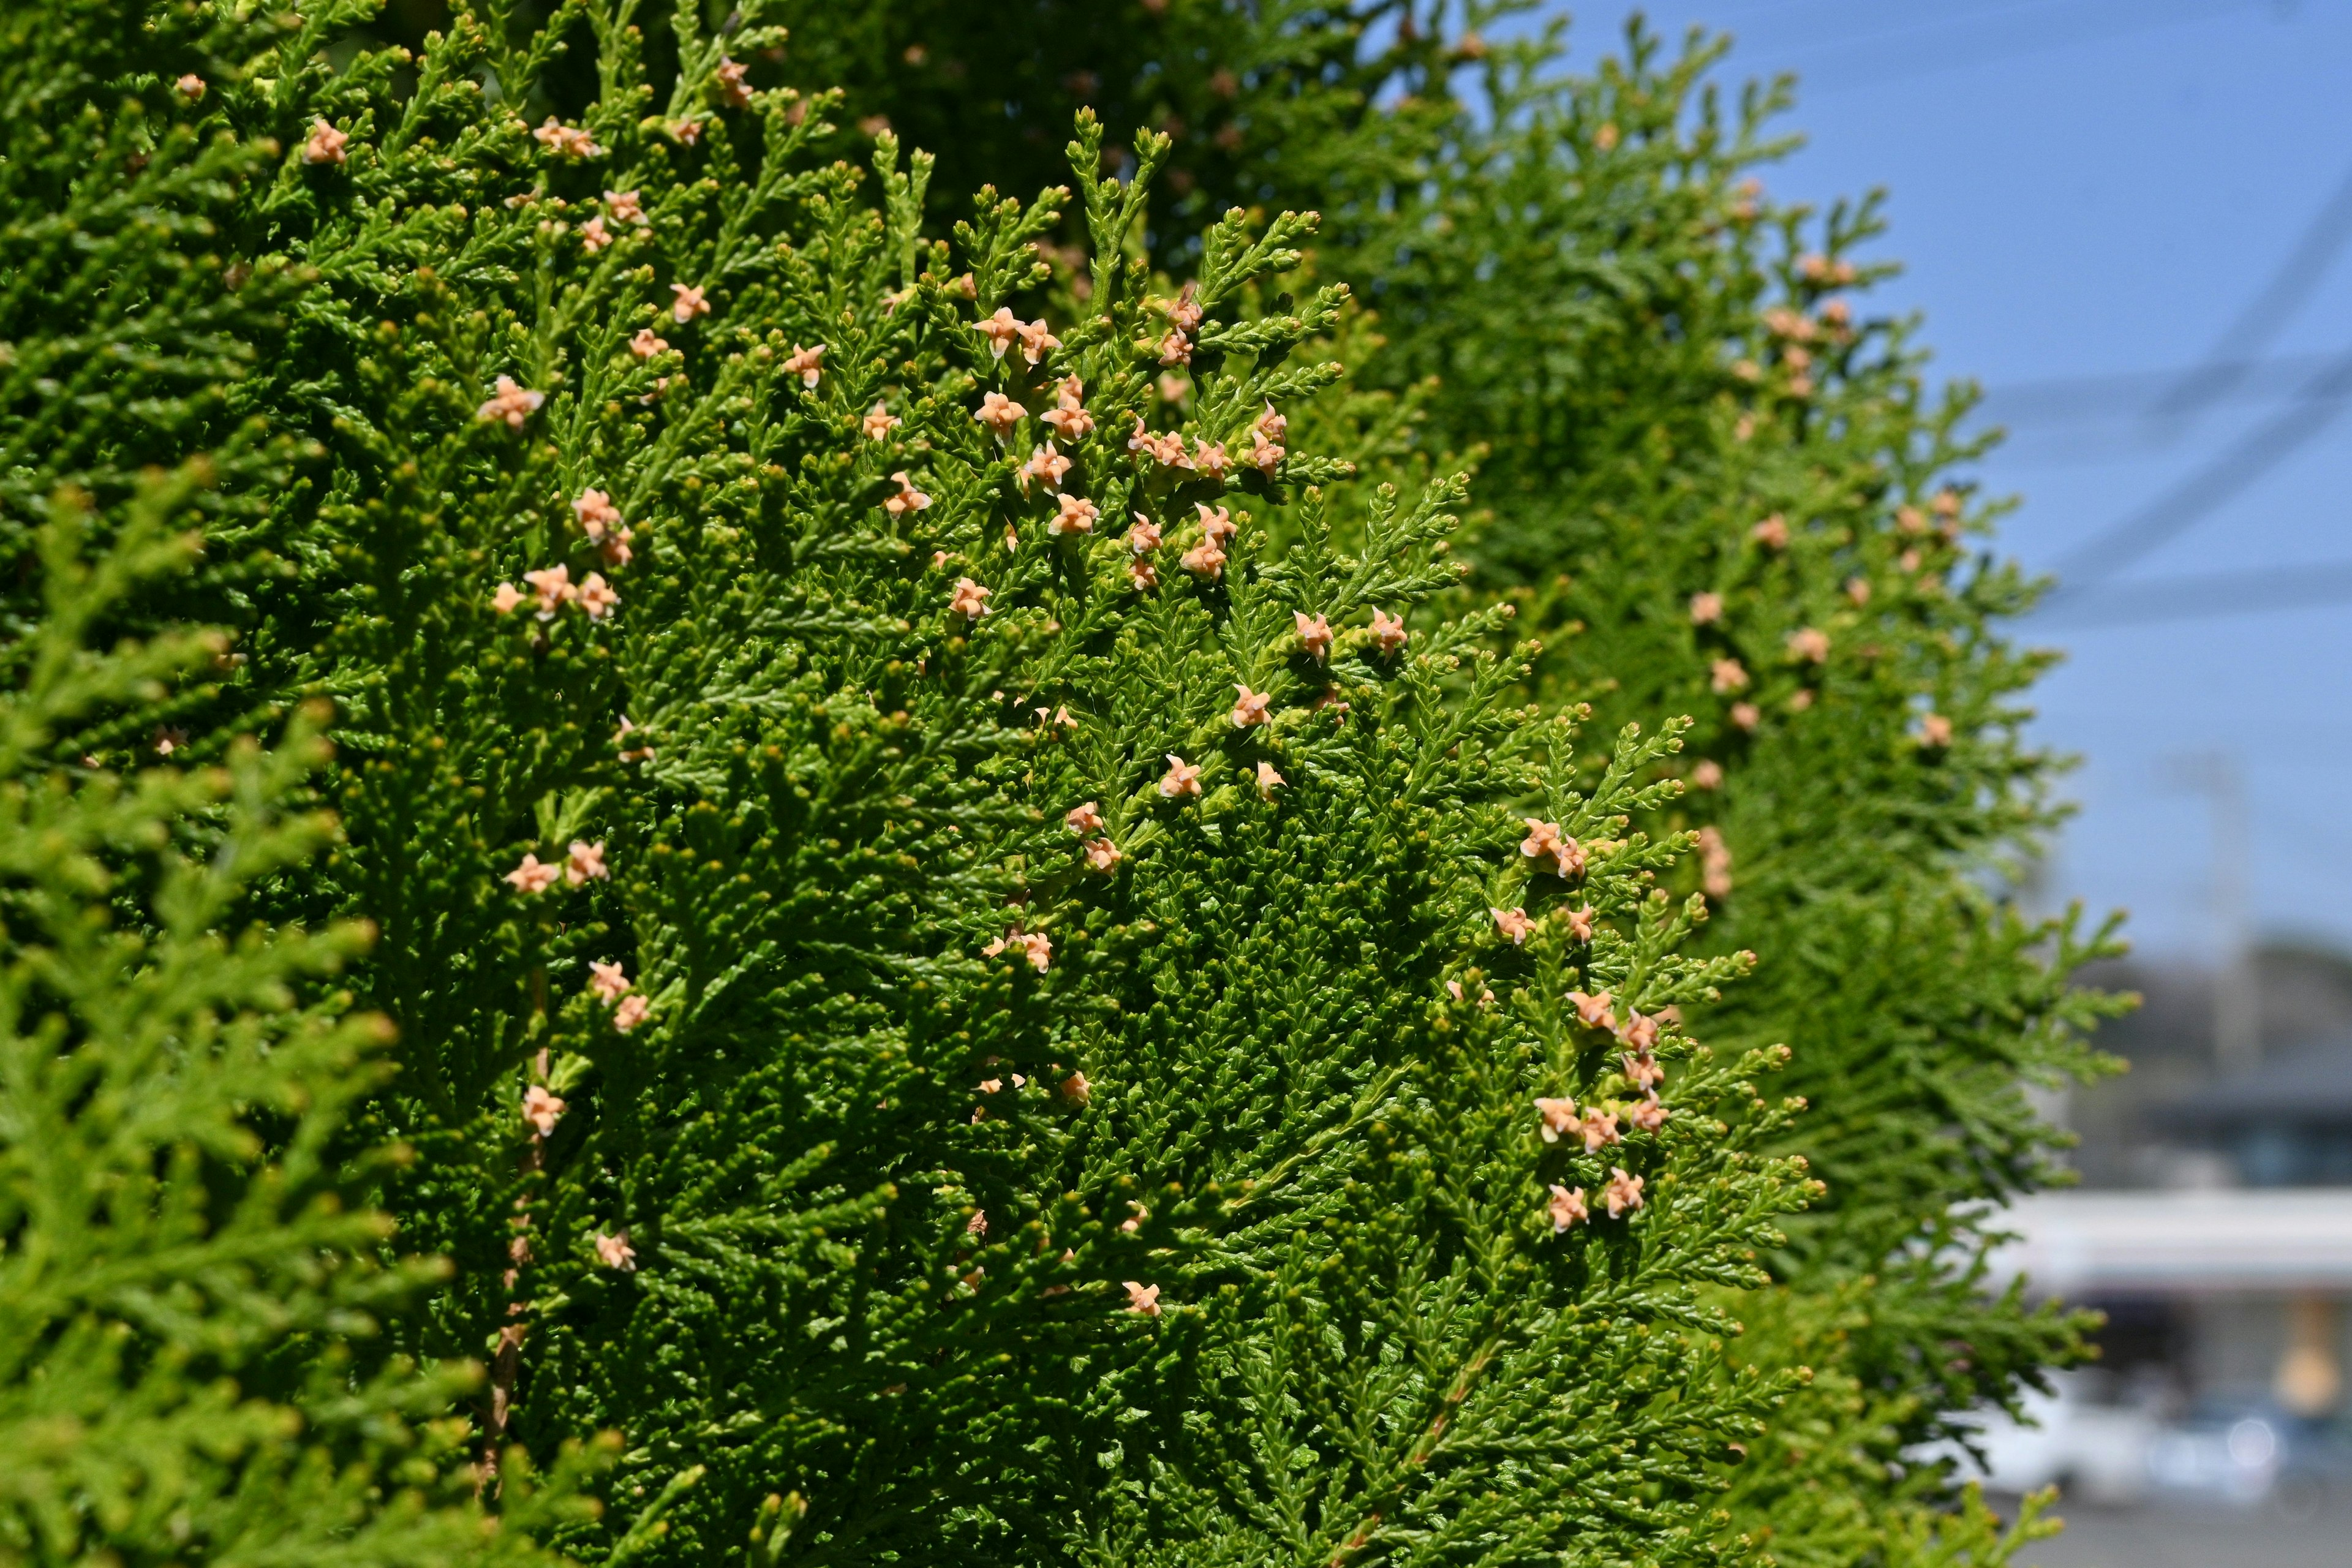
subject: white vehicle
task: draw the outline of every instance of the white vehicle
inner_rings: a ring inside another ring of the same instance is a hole
[[[2063,1373],[2052,1375],[2053,1394],[2028,1393],[2024,1401],[2024,1424],[1996,1409],[1980,1415],[1972,1446],[1985,1457],[1982,1468],[1955,1445],[1929,1451],[1927,1458],[1953,1458],[1961,1477],[1980,1476],[1988,1489],[2021,1494],[2055,1484],[2069,1500],[2113,1506],[2145,1500],[2157,1474],[2152,1466],[2161,1430],[2152,1414],[2141,1407],[2095,1404],[2085,1398],[2081,1377]]]

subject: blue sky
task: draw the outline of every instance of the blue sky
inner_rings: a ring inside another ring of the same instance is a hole
[[[2294,568],[2352,563],[2352,400],[2295,395],[2336,356],[2352,353],[2352,189],[2339,205],[2347,241],[2251,352],[2263,366],[2232,384],[2209,372],[2193,384],[2229,391],[2170,419],[2149,416],[2149,405],[2246,343],[2230,335],[2352,175],[2352,0],[1952,0],[1901,5],[1885,0],[1676,0],[1641,8],[1671,38],[1696,22],[1733,35],[1725,79],[1796,71],[1804,150],[1767,178],[1780,196],[1817,201],[1885,185],[1893,228],[1875,251],[1906,268],[1877,298],[1924,314],[1941,374],[1980,380],[2013,439],[1981,469],[1986,488],[2023,500],[2003,526],[2002,548],[2041,570],[2202,475],[2244,471],[2229,455],[2297,416],[2319,426],[2225,500],[2078,599],[2082,616],[2129,603],[2132,584],[2188,584],[2190,597],[2221,594],[2212,574],[2274,571],[2255,596],[2326,585]],[[2046,870],[2048,897],[2126,909],[2143,955],[2195,960],[2217,939],[2213,808],[2182,779],[2215,755],[2239,771],[2250,807],[2252,919],[2263,936],[2352,945],[2352,571],[2342,601],[2224,616],[2097,626],[2053,614],[2026,625],[2027,640],[2065,649],[2068,662],[2039,691],[2037,737],[2084,759],[2064,787],[2080,809]],[[1575,7],[1570,64],[1581,69],[1616,45],[1628,5]]]

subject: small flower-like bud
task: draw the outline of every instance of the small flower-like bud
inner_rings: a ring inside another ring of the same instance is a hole
[[[511,377],[501,375],[495,380],[492,396],[478,407],[478,418],[486,422],[503,421],[511,428],[520,429],[530,415],[544,404],[545,394],[520,387]]]
[[[1059,536],[1065,532],[1091,533],[1100,510],[1092,500],[1066,493],[1060,493],[1055,496],[1058,510],[1056,516],[1047,523],[1046,531],[1051,535]]]
[[[985,603],[993,591],[967,577],[960,577],[956,583],[950,606],[951,613],[961,614],[975,621],[982,616],[992,613]]]
[[[566,1102],[541,1086],[534,1084],[528,1087],[522,1099],[522,1112],[524,1119],[535,1128],[538,1136],[543,1139],[550,1135],[566,1109]]]
[[[975,420],[986,426],[1002,439],[1009,437],[1013,431],[1026,416],[1027,411],[1023,405],[996,392],[991,391],[983,395],[981,407],[974,414]]]
[[[1563,1233],[1575,1225],[1586,1221],[1589,1215],[1582,1187],[1570,1188],[1558,1184],[1549,1185],[1549,1200],[1548,1215],[1556,1234]]]
[[[1199,781],[1201,768],[1188,763],[1180,756],[1171,753],[1167,757],[1170,767],[1158,784],[1159,793],[1165,798],[1198,798],[1202,792]]]
[[[578,588],[574,596],[581,606],[592,619],[601,620],[618,604],[619,596],[600,574],[592,572],[587,578]]]
[[[322,119],[317,119],[300,153],[306,163],[315,164],[345,163],[348,135]]]
[[[814,388],[819,384],[822,375],[822,361],[827,347],[823,342],[804,348],[795,342],[791,353],[780,368],[783,374],[799,375],[805,388]]]
[[[1319,616],[1309,616],[1303,612],[1294,612],[1296,632],[1302,649],[1319,662],[1327,661],[1333,639],[1333,632],[1326,617]]]
[[[1645,1205],[1643,1194],[1643,1178],[1631,1175],[1621,1167],[1612,1167],[1612,1178],[1604,1191],[1603,1197],[1612,1218],[1621,1217],[1627,1210],[1637,1210]]]
[[[591,879],[609,879],[609,872],[604,862],[604,841],[586,842],[573,839],[569,846],[564,875],[571,885],[579,886]]]

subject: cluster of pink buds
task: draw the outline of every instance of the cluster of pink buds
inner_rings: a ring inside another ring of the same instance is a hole
[[[674,297],[670,310],[674,321],[680,325],[688,324],[699,317],[708,315],[710,308],[707,299],[707,289],[703,287],[673,283],[670,287]]]
[[[1383,655],[1394,655],[1408,640],[1410,637],[1402,616],[1391,617],[1376,608],[1370,629],[1375,644]]]
[[[541,1086],[534,1084],[528,1087],[522,1099],[522,1113],[525,1120],[533,1127],[538,1137],[543,1140],[551,1134],[566,1108],[566,1102]]]
[[[605,190],[603,196],[608,213],[614,222],[633,224],[640,227],[649,227],[649,220],[643,209],[639,191],[635,189],[624,192]]]
[[[478,406],[477,418],[485,422],[503,421],[509,428],[518,429],[545,403],[545,394],[520,386],[511,377],[501,375],[495,380],[492,396]]]
[[[1190,364],[1193,345],[1193,337],[1204,314],[1195,297],[1197,284],[1187,281],[1176,300],[1164,305],[1170,328],[1158,345],[1160,363],[1164,365]]]
[[[989,342],[992,357],[1001,361],[1015,342],[1021,345],[1025,362],[1033,367],[1041,363],[1047,353],[1061,346],[1060,340],[1051,332],[1044,320],[1024,322],[1016,319],[1009,308],[1000,307],[992,315],[975,323],[975,330]]]
[[[585,536],[599,546],[607,563],[615,566],[625,565],[632,558],[633,531],[624,524],[619,511],[604,490],[586,488],[572,504]]]
[[[822,375],[822,361],[827,347],[823,342],[804,348],[796,343],[780,369],[786,374],[798,374],[805,388],[813,389],[819,384]]]
[[[869,440],[883,440],[902,423],[900,418],[889,413],[885,404],[877,400],[861,419],[861,428]]]
[[[1202,577],[1213,580],[1221,578],[1228,557],[1218,542],[1212,539],[1186,552],[1180,558],[1180,564],[1187,571]]]
[[[1027,416],[1027,410],[1020,404],[997,392],[991,391],[983,395],[981,406],[974,414],[975,420],[986,426],[1001,439],[1007,439]]]
[[[1231,714],[1231,720],[1235,728],[1246,728],[1266,724],[1269,721],[1268,708],[1271,699],[1270,693],[1254,691],[1245,684],[1237,684],[1235,688],[1237,694]]]
[[[887,512],[894,518],[902,517],[910,512],[929,509],[932,498],[916,487],[906,470],[893,472],[889,479],[899,487],[898,493],[885,499],[882,504]]]
[[[328,163],[341,164],[346,161],[345,149],[349,140],[348,135],[322,119],[314,120],[313,127],[303,147],[301,156],[306,163],[313,164]]]
[[[1548,1215],[1556,1236],[1590,1218],[1582,1187],[1571,1188],[1553,1183],[1549,1187]]]
[[[1490,907],[1490,914],[1499,932],[1516,945],[1522,945],[1534,930],[1533,919],[1522,909]]]
[[[1194,465],[1181,435],[1176,432],[1154,433],[1148,428],[1140,416],[1136,416],[1133,430],[1127,443],[1128,450],[1155,460],[1165,467],[1191,470]]]
[[[505,874],[504,879],[524,895],[534,896],[545,891],[560,879],[577,888],[593,879],[607,879],[610,872],[604,862],[604,846],[602,840],[592,843],[575,840],[571,843],[564,859],[558,862],[541,862],[534,853],[527,853],[516,868]]]
[[[1055,407],[1042,415],[1040,418],[1062,438],[1075,441],[1082,438],[1092,431],[1096,421],[1083,405],[1083,384],[1077,376],[1070,375],[1058,384]]]
[[[738,108],[748,106],[751,99],[751,91],[746,79],[749,68],[748,65],[722,56],[714,74],[722,95],[730,105]]]
[[[1054,440],[1050,439],[1033,449],[1032,457],[1016,471],[1015,479],[1025,494],[1034,479],[1050,487],[1058,488],[1064,477],[1073,466],[1071,460],[1058,450]]]
[[[1131,582],[1139,590],[1147,591],[1157,586],[1159,581],[1157,569],[1148,558],[1162,542],[1162,531],[1160,526],[1140,511],[1133,514],[1134,522],[1124,538],[1131,557],[1129,568]]]
[[[532,136],[553,155],[581,159],[600,156],[605,150],[595,143],[587,130],[563,125],[551,116],[542,125],[532,132]]]
[[[1157,785],[1161,797],[1170,799],[1198,798],[1202,793],[1199,778],[1202,770],[1197,766],[1187,763],[1181,757],[1173,753],[1166,755],[1170,767]]]
[[[1779,550],[1786,548],[1790,539],[1790,530],[1781,514],[1774,513],[1752,526],[1748,537],[1768,549]]]
[[[1087,499],[1066,493],[1056,493],[1057,514],[1045,525],[1048,535],[1058,537],[1066,533],[1091,533],[1100,512],[1095,503]]]
[[[1718,900],[1727,898],[1733,888],[1732,869],[1733,857],[1719,830],[1711,824],[1698,829],[1696,838],[1701,856],[1702,887],[1709,898]]]
[[[1620,1217],[1629,1210],[1638,1210],[1643,1206],[1643,1190],[1644,1183],[1643,1178],[1630,1174],[1621,1167],[1612,1167],[1612,1178],[1603,1192],[1604,1202],[1612,1219]]]
[[[1304,612],[1294,611],[1296,634],[1301,648],[1318,662],[1327,662],[1333,639],[1333,632],[1327,618],[1320,615],[1310,616]]]
[[[1586,863],[1586,853],[1575,838],[1564,835],[1559,824],[1533,818],[1523,818],[1528,832],[1519,847],[1523,857],[1538,861],[1546,858],[1553,859],[1558,875],[1562,878],[1583,874]]]
[[[1269,478],[1274,477],[1286,454],[1282,442],[1286,437],[1286,419],[1269,403],[1251,428],[1252,451],[1244,459]]]
[[[536,596],[536,619],[550,622],[566,604],[576,604],[593,620],[603,620],[619,602],[619,596],[600,573],[591,573],[581,584],[571,584],[568,565],[561,563],[522,574]],[[500,615],[509,614],[526,601],[526,596],[509,583],[499,583],[491,597],[492,607]],[[625,529],[612,541],[621,544],[625,560]]]
[[[634,1030],[649,1014],[650,1003],[643,994],[635,991],[618,963],[591,962],[591,989],[600,1002],[614,1008],[612,1022],[616,1031],[625,1034]]]
[[[1049,971],[1052,954],[1052,943],[1044,932],[1026,932],[1017,923],[1003,936],[994,940],[982,950],[985,956],[993,957],[1009,950],[1024,955],[1034,970],[1041,973]]]
[[[993,591],[967,577],[960,577],[955,585],[950,606],[951,613],[961,614],[974,621],[992,612],[985,603]]]
[[[1822,286],[1847,286],[1857,280],[1858,273],[1853,263],[1842,260],[1832,261],[1825,256],[1814,254],[1803,257],[1799,263],[1799,271],[1807,281]]]
[[[1589,994],[1580,991],[1570,991],[1567,996],[1584,1026],[1615,1032],[1616,1021],[1612,1008],[1613,997],[1606,991],[1596,994]]]

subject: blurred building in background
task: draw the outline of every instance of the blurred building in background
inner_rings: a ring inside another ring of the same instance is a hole
[[[2202,1490],[2248,1502],[2293,1484],[2341,1491],[2352,1483],[2347,1370],[2352,1361],[2352,959],[2317,950],[2257,949],[2235,973],[2116,963],[2085,976],[2088,983],[2142,994],[2142,1007],[2102,1029],[2098,1044],[2130,1065],[2124,1076],[2061,1093],[2047,1109],[2080,1140],[2070,1157],[2081,1184],[2029,1198],[2012,1212],[2017,1240],[1996,1261],[2000,1277],[2025,1276],[2031,1292],[2105,1311],[2099,1363],[2067,1378],[2030,1434],[1997,1426],[1995,1467],[2021,1485],[2069,1480],[2123,1500],[2133,1489]]]

